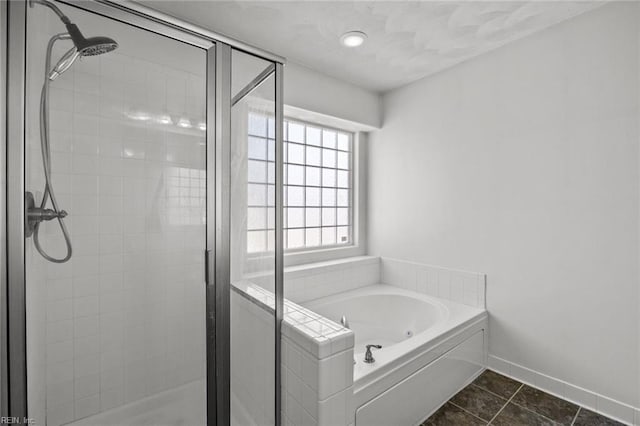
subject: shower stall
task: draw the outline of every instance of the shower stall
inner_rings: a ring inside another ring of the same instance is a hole
[[[0,337],[2,341],[0,414],[38,425],[281,425],[281,324],[283,312],[282,187],[283,58],[133,3],[97,0],[17,0],[0,3],[2,80],[2,133],[2,246]],[[266,231],[258,235],[250,229],[257,220]]]

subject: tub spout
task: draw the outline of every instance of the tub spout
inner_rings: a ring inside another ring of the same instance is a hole
[[[373,358],[371,348],[381,349],[382,347],[381,345],[369,344],[370,345],[366,345],[366,349],[364,362],[367,363],[374,363],[375,359]]]

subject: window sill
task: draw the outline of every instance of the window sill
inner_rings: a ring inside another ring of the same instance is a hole
[[[285,253],[284,258],[284,266],[287,267],[305,264],[321,262],[339,259],[360,256],[365,254],[364,248],[359,245],[349,245],[351,246],[337,247],[323,249],[311,250],[295,252]]]
[[[352,268],[355,266],[365,265],[375,263],[379,263],[379,257],[366,255],[361,256],[349,257],[333,260],[310,263],[286,267],[284,271],[285,280],[289,280],[325,272],[348,268]]]

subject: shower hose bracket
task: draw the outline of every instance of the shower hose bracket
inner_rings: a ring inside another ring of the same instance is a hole
[[[66,217],[68,213],[64,210],[60,210],[58,213],[56,210],[37,207],[35,203],[35,198],[31,192],[25,192],[25,237],[31,237],[38,223],[45,221],[49,221],[55,219],[61,219]]]

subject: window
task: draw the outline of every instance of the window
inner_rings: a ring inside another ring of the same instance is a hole
[[[284,213],[284,239],[285,249],[321,248],[353,244],[352,195],[353,133],[289,119],[284,122],[284,189],[283,193]],[[273,120],[263,115],[251,112],[249,116],[248,133],[248,230],[247,251],[252,253],[265,251],[266,247],[274,247],[271,243],[274,236],[274,210],[267,201],[275,199],[269,193],[274,190],[275,159],[268,157],[274,152],[270,144],[274,144]]]
[[[168,220],[170,225],[201,225],[206,224],[205,210],[206,192],[206,170],[200,169],[174,166],[168,168],[168,172],[164,184],[166,187],[166,203]],[[156,196],[153,201],[157,203]],[[158,191],[159,187],[153,190]]]

